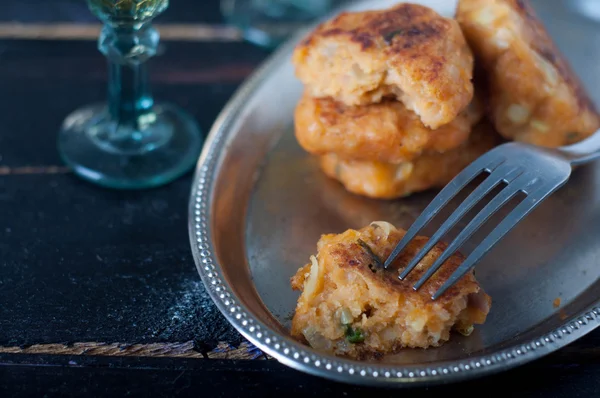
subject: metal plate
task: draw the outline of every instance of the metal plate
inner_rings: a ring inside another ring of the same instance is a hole
[[[406,229],[433,197],[435,192],[414,195],[406,199],[391,201],[371,200],[348,193],[337,183],[327,179],[318,169],[315,161],[296,144],[292,129],[294,107],[301,94],[302,86],[295,78],[290,59],[294,44],[302,37],[302,32],[278,51],[245,83],[215,122],[197,167],[191,196],[189,229],[194,257],[201,277],[217,306],[232,324],[249,340],[284,364],[309,373],[350,383],[410,385],[461,380],[510,368],[549,353],[584,335],[600,324],[600,205],[599,168],[594,165],[578,169],[569,183],[532,213],[494,248],[477,267],[477,278],[494,300],[488,321],[467,338],[454,337],[440,348],[424,350],[408,349],[378,362],[358,362],[321,354],[291,339],[288,330],[298,294],[290,289],[289,279],[315,250],[320,234],[341,232],[348,228],[359,228],[375,220],[386,220]],[[586,7],[566,8],[579,2],[537,0],[534,5],[554,38],[586,85],[596,102],[600,102],[600,25],[592,18],[580,13]],[[447,0],[421,0],[444,15],[453,15],[455,2]],[[391,6],[393,1],[371,0],[351,4],[351,9],[375,9]],[[559,309],[552,303],[558,296],[562,301]]]

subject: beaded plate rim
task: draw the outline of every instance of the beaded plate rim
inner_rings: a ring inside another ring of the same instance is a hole
[[[229,132],[248,99],[268,76],[271,70],[278,67],[309,27],[299,32],[267,59],[237,91],[213,124],[196,167],[189,204],[189,235],[194,260],[201,278],[211,298],[225,318],[247,339],[261,350],[287,366],[317,376],[354,384],[404,386],[429,385],[478,377],[502,371],[526,363],[555,351],[590,332],[600,325],[600,300],[578,315],[572,317],[551,332],[523,343],[488,354],[452,361],[441,362],[425,366],[409,366],[363,363],[318,352],[272,329],[259,320],[238,300],[230,286],[223,278],[222,271],[213,253],[210,224],[211,190],[220,153]]]

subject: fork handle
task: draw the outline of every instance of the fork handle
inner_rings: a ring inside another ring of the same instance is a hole
[[[600,130],[584,140],[572,145],[557,148],[556,151],[570,162],[572,166],[578,166],[595,160],[600,158]]]

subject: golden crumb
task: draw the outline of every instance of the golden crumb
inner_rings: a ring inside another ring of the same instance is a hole
[[[561,304],[561,299],[562,298],[558,297],[553,300],[553,306],[554,308],[558,308]]]
[[[559,318],[564,321],[565,320],[568,318],[568,314],[564,311],[565,310],[561,308],[560,310],[559,308]]]

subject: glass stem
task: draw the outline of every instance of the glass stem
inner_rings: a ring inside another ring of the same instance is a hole
[[[141,132],[152,119],[152,110],[154,103],[150,88],[146,61],[155,54],[159,39],[158,32],[149,24],[120,26],[106,25],[103,30],[99,40],[99,50],[107,56],[109,72],[108,97],[108,106],[111,117],[119,126],[125,126]]]
[[[109,73],[108,96],[109,111],[113,120],[117,121],[121,124],[139,127],[138,123],[141,117],[152,111],[153,101],[148,82],[147,63],[132,65],[123,65],[115,62],[109,59]]]

